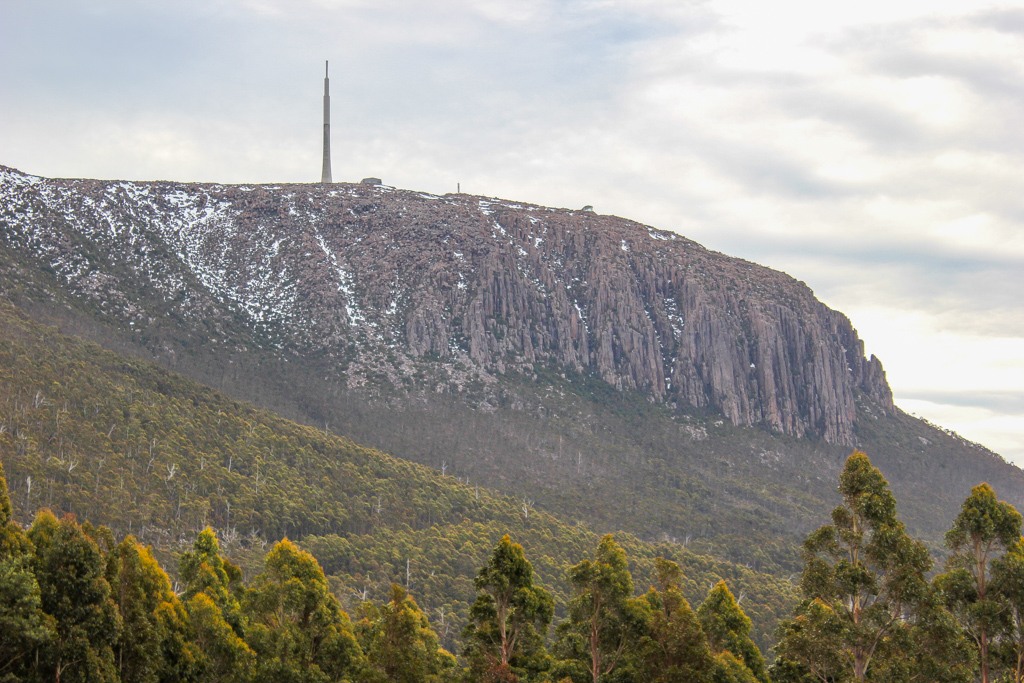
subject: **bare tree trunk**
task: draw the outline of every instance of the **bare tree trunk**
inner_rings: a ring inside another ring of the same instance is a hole
[[[979,641],[980,649],[979,647],[981,663],[981,683],[989,683],[988,641],[987,634],[983,625],[981,628]]]

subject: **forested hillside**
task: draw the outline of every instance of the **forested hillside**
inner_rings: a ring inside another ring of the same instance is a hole
[[[626,553],[610,534],[602,538],[592,557],[578,562],[567,572],[574,591],[568,615],[559,621],[554,642],[548,637],[555,612],[552,594],[537,579],[521,545],[503,535],[474,579],[475,593],[460,663],[442,647],[429,619],[406,588],[393,583],[385,602],[364,598],[352,618],[342,607],[315,558],[284,538],[267,553],[257,575],[245,581],[241,569],[222,553],[216,533],[207,526],[177,563],[182,587],[177,591],[149,548],[130,535],[118,542],[108,528],[78,521],[70,513],[59,519],[42,509],[26,532],[14,521],[4,471],[0,465],[0,663],[1,681],[87,681],[91,683],[195,682],[266,683],[283,680],[322,683],[479,683],[484,681],[594,683],[599,680],[706,683],[769,683],[763,655],[750,637],[751,623],[724,581],[717,583],[695,613],[681,591],[682,574],[676,562],[656,558],[657,586],[636,597]]]
[[[26,531],[14,519],[4,468],[0,473],[0,680],[124,683],[167,681],[258,683],[278,681],[428,683],[795,683],[859,681],[962,683],[1019,680],[1024,674],[1024,545],[1021,515],[986,483],[973,487],[945,539],[951,553],[941,574],[929,579],[933,563],[925,546],[907,533],[886,480],[863,452],[850,454],[838,479],[841,498],[828,523],[811,533],[803,543],[802,600],[776,630],[777,640],[768,661],[751,636],[752,623],[725,581],[716,583],[695,611],[683,593],[684,576],[678,563],[656,556],[652,586],[638,593],[626,550],[610,535],[566,571],[571,593],[563,615],[556,615],[556,599],[536,573],[522,546],[504,534],[473,577],[474,596],[458,660],[442,647],[429,618],[406,588],[393,582],[384,601],[361,596],[354,619],[344,609],[316,559],[286,538],[274,544],[250,579],[222,551],[215,531],[207,526],[180,556],[175,586],[147,547],[130,534],[119,541],[108,528],[41,510]]]
[[[319,559],[343,603],[351,607],[365,598],[384,599],[393,581],[409,589],[435,622],[445,645],[456,647],[474,593],[473,576],[499,538],[509,533],[527,549],[540,580],[552,589],[559,614],[564,611],[569,592],[565,569],[596,546],[599,535],[583,524],[567,524],[529,502],[460,482],[454,477],[358,445],[346,439],[290,422],[145,363],[111,353],[33,323],[7,304],[0,305],[0,449],[17,518],[26,524],[39,507],[72,513],[110,528],[117,537],[130,533],[151,546],[169,568],[207,524],[217,529],[225,551],[251,575],[271,543],[287,535]],[[629,555],[640,587],[652,583],[654,557],[677,560],[684,570],[683,592],[695,602],[722,577],[742,596],[759,642],[768,643],[774,624],[792,605],[793,585],[779,578],[691,551],[676,543],[644,543],[629,534],[616,536]]]

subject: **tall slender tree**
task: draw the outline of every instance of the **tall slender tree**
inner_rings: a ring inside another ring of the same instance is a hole
[[[31,544],[22,529],[14,519],[14,513],[4,472],[2,462],[0,462],[0,557],[12,557],[25,555],[32,551]]]
[[[999,500],[990,484],[982,483],[973,487],[945,539],[951,554],[947,562],[947,572],[936,581],[946,596],[947,601],[977,645],[981,683],[990,683],[991,650],[992,640],[1008,613],[1000,606],[1000,595],[991,591],[991,565],[1001,552],[1011,548],[1021,535],[1022,517],[1011,504]]]
[[[629,647],[636,644],[646,615],[638,613],[639,602],[631,602],[634,587],[625,552],[610,534],[601,539],[593,560],[584,560],[570,569],[569,576],[575,595],[570,605],[568,621],[560,627],[559,650],[566,657],[583,665],[587,680],[596,683],[604,676],[611,674],[620,664]]]
[[[1007,550],[1003,556],[993,561],[992,566],[993,588],[1004,601],[1007,608],[1008,624],[1008,632],[1007,636],[1012,683],[1024,683],[1024,538],[1019,537]]]
[[[67,516],[58,521],[48,510],[38,515],[28,533],[36,552],[36,575],[39,583],[42,608],[53,620],[55,626],[53,639],[41,652],[40,674],[57,683],[79,681],[101,682],[118,680],[112,651],[120,629],[120,619],[105,576],[103,558],[96,543],[84,533],[73,517]]]
[[[904,622],[896,626],[887,641],[885,656],[878,659],[872,671],[872,679],[880,681],[897,681],[901,683],[973,683],[978,668],[973,647],[954,617],[942,603],[937,591],[930,590],[928,596],[917,604],[912,612],[908,613]]]
[[[768,683],[767,673],[763,656],[750,635],[752,623],[742,609],[723,579],[717,583],[697,610],[697,614],[712,650],[716,655],[729,651],[762,683]]]
[[[267,555],[263,572],[255,577],[246,596],[246,611],[249,617],[249,641],[257,655],[256,681],[277,682],[282,681],[339,682],[355,676],[363,667],[363,654],[355,637],[350,620],[329,588],[321,567],[313,556],[300,549],[286,538],[275,545]]]
[[[250,680],[255,662],[255,654],[244,639],[243,617],[238,597],[241,573],[237,567],[221,556],[218,539],[212,529],[208,527],[197,536],[192,549],[182,555],[179,564],[179,574],[185,586],[182,596],[188,616],[190,639],[195,645],[195,665],[198,681],[207,681],[244,682]]]
[[[779,627],[776,649],[777,656],[771,667],[771,679],[777,683],[806,683],[811,680],[820,683],[840,683],[851,679],[852,657],[848,650],[842,647],[842,642],[847,636],[847,625],[845,617],[837,614],[830,604],[819,598],[803,601],[793,618],[782,621]]]
[[[128,536],[116,547],[107,560],[107,578],[112,588],[115,603],[121,616],[123,627],[115,646],[115,659],[121,683],[160,683],[185,680],[190,676],[195,653],[188,642],[187,619],[184,606],[172,589],[169,579],[148,548],[139,544],[133,536]]]
[[[505,535],[495,547],[486,565],[481,568],[475,580],[477,597],[471,609],[471,622],[465,632],[466,653],[473,676],[492,675],[502,671],[515,676],[513,672],[517,668],[522,673],[548,668],[548,658],[543,641],[553,616],[554,602],[549,592],[535,583],[532,564],[526,559],[523,547]]]
[[[832,512],[832,523],[812,532],[803,544],[805,565],[800,586],[805,599],[795,619],[783,625],[779,652],[809,669],[825,670],[835,663],[846,663],[851,677],[858,681],[866,680],[874,657],[885,649],[886,642],[900,623],[906,611],[927,594],[925,574],[932,564],[924,545],[910,537],[896,515],[896,502],[884,477],[863,452],[855,451],[849,457],[840,476],[839,490],[843,503]],[[811,642],[816,633],[828,637],[830,642]],[[825,656],[822,650],[832,648],[833,656]]]
[[[223,612],[206,591],[192,596],[185,604],[188,616],[189,640],[194,646],[194,658],[195,680],[201,683],[249,683],[252,679],[257,656],[245,641],[224,618]]]
[[[382,683],[439,683],[445,674],[452,671],[455,666],[455,658],[440,646],[438,636],[430,626],[428,618],[402,586],[391,584],[391,600],[381,607],[370,604],[365,607],[363,617],[357,625],[357,630],[361,633],[369,665],[379,678],[366,677],[368,683],[378,680]]]
[[[27,680],[33,652],[46,645],[53,635],[52,619],[48,619],[42,610],[40,589],[32,568],[33,548],[26,535],[15,521],[1,462],[0,464],[0,635],[0,680]]]
[[[658,557],[655,563],[657,587],[652,587],[641,599],[647,604],[648,620],[636,654],[639,661],[638,673],[641,680],[653,683],[672,683],[676,681],[686,681],[692,683],[711,683],[715,663],[700,620],[681,591],[682,573],[677,563]]]
[[[179,573],[184,585],[182,599],[188,601],[198,593],[205,593],[221,611],[224,619],[228,622],[239,636],[243,635],[243,620],[238,595],[240,591],[241,569],[221,554],[218,538],[212,528],[206,527],[198,535],[192,549],[182,554],[179,563]]]

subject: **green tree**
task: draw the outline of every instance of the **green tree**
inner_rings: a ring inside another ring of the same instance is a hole
[[[882,683],[973,683],[977,669],[976,656],[971,643],[953,616],[942,603],[937,591],[931,590],[926,599],[922,600],[903,622],[895,627],[886,643],[887,649],[886,656],[879,658],[872,672],[872,680]]]
[[[42,611],[39,585],[31,568],[31,560],[27,556],[0,558],[0,631],[3,635],[0,639],[0,682],[24,680],[31,665],[33,653],[48,647],[53,634],[53,622]]]
[[[779,627],[779,637],[776,647],[777,657],[771,668],[770,679],[776,683],[806,683],[812,681],[823,683],[843,683],[851,678],[852,658],[849,652],[840,645],[845,636],[847,628],[844,617],[836,614],[831,605],[820,599],[814,598],[803,603],[793,618],[783,621]]]
[[[992,562],[992,588],[1006,604],[1009,620],[1007,637],[1009,656],[1009,667],[1013,683],[1024,683],[1024,538],[1018,537],[1002,556]]]
[[[52,635],[52,622],[42,611],[40,589],[32,568],[33,548],[27,537],[14,519],[7,486],[2,466],[0,462],[0,635],[0,682],[22,680],[26,679],[33,652],[47,643]]]
[[[241,571],[239,567],[222,556],[216,534],[211,527],[206,527],[198,535],[191,551],[183,553],[179,562],[179,573],[184,585],[182,597],[186,602],[199,593],[205,593],[221,611],[223,617],[240,637],[244,634],[243,619],[238,594],[241,589]]]
[[[717,583],[697,610],[697,614],[711,648],[716,655],[729,651],[739,659],[761,683],[768,683],[767,673],[763,656],[750,635],[752,625],[723,579]]]
[[[714,655],[715,668],[713,676],[713,683],[758,683],[759,680],[743,661],[729,650],[724,650]]]
[[[947,563],[947,572],[937,581],[953,610],[976,643],[982,683],[991,681],[990,664],[990,653],[993,637],[1001,627],[1007,615],[1001,604],[1000,595],[990,590],[991,564],[1000,551],[1010,548],[1020,537],[1022,520],[1020,513],[1010,504],[997,499],[995,492],[987,483],[981,483],[972,489],[946,537],[946,545],[952,551]]]
[[[850,455],[840,476],[839,488],[843,501],[832,513],[832,523],[812,532],[804,543],[804,568],[800,586],[805,598],[794,622],[784,625],[778,650],[786,660],[801,664],[809,671],[831,672],[837,663],[846,668],[854,680],[865,681],[875,655],[886,651],[886,641],[901,622],[904,614],[927,594],[927,583],[924,576],[932,564],[924,545],[909,537],[896,515],[896,502],[883,476],[863,452],[856,451]],[[807,640],[815,635],[828,638],[827,642],[814,643]]]
[[[616,670],[629,647],[637,644],[646,616],[637,610],[642,607],[641,603],[631,601],[634,586],[625,552],[610,534],[601,539],[593,560],[584,560],[570,568],[569,577],[575,594],[570,604],[568,621],[559,628],[559,653],[568,660],[562,669],[576,680],[583,676],[594,683]]]
[[[441,647],[437,635],[430,626],[428,619],[411,596],[399,585],[391,584],[391,600],[381,608],[368,604],[358,626],[370,668],[378,675],[381,682],[400,683],[436,683],[442,680],[445,673],[455,669],[455,658]]]
[[[183,599],[188,616],[189,638],[195,649],[191,650],[198,681],[244,682],[250,680],[255,662],[255,654],[243,638],[243,616],[237,595],[240,591],[241,573],[237,566],[221,556],[218,540],[213,530],[207,527],[198,535],[191,551],[182,554],[179,564],[179,574],[184,584]]]
[[[27,555],[32,552],[32,546],[25,534],[14,518],[12,505],[2,463],[0,461],[0,557],[14,557]]]
[[[486,565],[480,569],[474,581],[478,593],[470,613],[471,621],[465,632],[466,654],[473,676],[495,675],[502,671],[514,680],[518,675],[528,675],[547,668],[550,662],[542,643],[553,616],[554,602],[549,592],[534,583],[533,569],[520,544],[514,543],[506,534],[495,547]]]
[[[653,587],[641,598],[647,605],[648,619],[643,637],[637,650],[639,665],[639,678],[650,683],[669,683],[677,681],[687,681],[693,683],[709,683],[714,667],[713,657],[701,624],[681,590],[682,572],[677,564],[662,558],[656,558],[657,588]]]
[[[43,677],[60,682],[88,681],[94,682],[118,680],[113,655],[113,646],[119,635],[120,621],[104,571],[103,559],[97,544],[84,533],[73,517],[67,515],[59,521],[48,511],[42,511],[28,532],[36,551],[36,576],[39,584],[42,608],[54,621],[54,637],[46,647],[40,649],[40,673]]]
[[[193,646],[195,679],[203,683],[246,683],[251,680],[256,658],[254,652],[225,619],[222,611],[206,591],[192,596],[185,604],[188,616],[189,640]]]
[[[148,548],[139,544],[133,536],[127,536],[114,550],[107,560],[107,575],[123,626],[115,647],[115,658],[120,680],[124,683],[168,683],[187,679],[192,672],[196,655],[193,645],[188,643],[188,623],[184,606],[174,592],[167,574],[159,565]]]
[[[363,665],[363,655],[355,636],[348,616],[330,591],[322,569],[313,556],[297,547],[286,538],[275,545],[267,555],[263,572],[255,577],[246,596],[246,611],[249,617],[249,641],[257,655],[257,680],[277,683],[292,681],[299,682],[342,681],[355,674]]]

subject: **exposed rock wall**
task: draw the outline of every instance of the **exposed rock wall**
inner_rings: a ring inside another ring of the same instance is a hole
[[[204,343],[228,343],[230,328],[247,331],[249,343],[335,359],[350,386],[378,380],[414,386],[423,367],[439,368],[443,386],[470,377],[491,381],[503,372],[531,372],[539,363],[594,374],[617,388],[636,390],[666,403],[719,410],[735,424],[762,425],[791,435],[816,435],[835,443],[851,443],[858,392],[888,411],[893,401],[879,360],[864,357],[863,345],[846,317],[818,302],[808,288],[785,274],[709,251],[689,240],[615,217],[459,195],[436,196],[367,185],[224,186],[195,184],[44,180],[0,168],[0,236],[2,244],[57,275],[70,291],[139,331],[168,315],[188,323]]]

